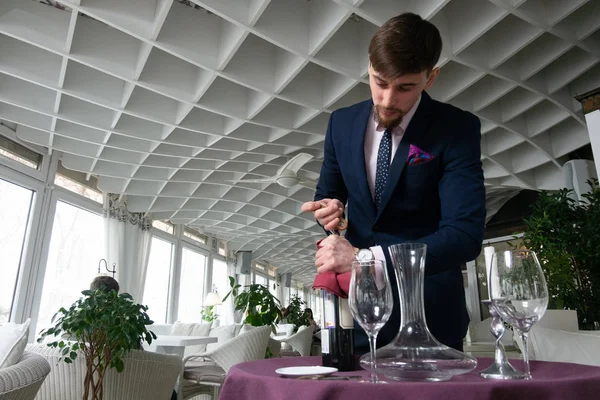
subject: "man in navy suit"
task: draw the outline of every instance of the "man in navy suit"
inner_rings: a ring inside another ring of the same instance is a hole
[[[482,165],[480,159],[480,121],[473,114],[434,100],[425,92],[434,82],[440,70],[435,67],[441,54],[442,40],[437,27],[417,15],[406,13],[390,19],[374,34],[369,46],[369,81],[372,99],[333,112],[330,118],[324,145],[324,159],[314,200],[303,204],[302,210],[313,212],[318,222],[327,230],[335,230],[343,213],[347,216],[349,226],[344,237],[329,235],[315,255],[318,272],[333,271],[339,273],[348,271],[358,252],[377,259],[385,259],[394,293],[394,312],[378,336],[378,347],[392,341],[399,329],[399,304],[396,281],[388,249],[389,245],[405,242],[427,243],[424,292],[425,309],[428,326],[435,337],[448,346],[461,350],[469,319],[466,307],[461,264],[476,258],[480,253],[485,221],[485,192]],[[356,352],[368,351],[368,343],[362,328],[354,329]]]

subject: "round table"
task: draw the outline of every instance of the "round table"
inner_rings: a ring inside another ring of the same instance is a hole
[[[355,400],[365,400],[375,398],[400,400],[409,399],[430,400],[447,399],[475,400],[488,399],[527,399],[561,400],[568,399],[600,399],[600,367],[566,363],[531,361],[531,370],[534,380],[504,381],[482,379],[478,373],[492,364],[492,358],[479,358],[477,370],[442,382],[405,382],[391,381],[387,384],[376,385],[355,380],[306,380],[280,377],[274,370],[283,367],[321,365],[321,357],[291,357],[260,360],[238,364],[230,369],[221,391],[219,400],[290,400],[297,399],[328,400],[332,399]],[[335,373],[334,376],[357,376],[368,377],[367,371]],[[522,360],[510,360],[517,369],[523,370]]]

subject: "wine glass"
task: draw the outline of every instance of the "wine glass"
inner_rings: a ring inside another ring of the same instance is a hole
[[[386,267],[385,261],[379,260],[374,260],[370,261],[354,261],[352,264],[352,271],[348,299],[351,312],[354,318],[365,331],[369,339],[371,361],[370,376],[369,383],[386,383],[379,380],[376,374],[375,356],[376,352],[376,339],[379,331],[389,319],[393,308],[393,300],[391,287]]]
[[[535,251],[521,250],[508,251],[496,252],[492,257],[492,264],[489,279],[491,302],[498,314],[518,332],[523,344],[523,358],[525,371],[525,379],[531,379],[528,351],[528,334],[531,328],[545,313],[548,303],[548,291],[545,278]]]

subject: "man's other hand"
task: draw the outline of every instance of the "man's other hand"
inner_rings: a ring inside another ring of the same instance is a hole
[[[331,231],[338,229],[338,225],[341,217],[344,211],[344,205],[338,199],[320,199],[322,200],[308,202],[304,203],[300,209],[304,212],[313,212],[315,218],[326,230]]]
[[[317,250],[315,264],[318,268],[316,272],[320,273],[327,272],[343,273],[351,270],[352,263],[355,259],[353,246],[343,237],[336,235],[331,235],[320,242],[319,250]]]

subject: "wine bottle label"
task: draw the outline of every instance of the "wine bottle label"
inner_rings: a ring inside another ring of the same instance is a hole
[[[330,330],[328,329],[322,329],[321,332],[321,352],[327,354],[331,353],[330,352],[329,346],[330,342]]]

